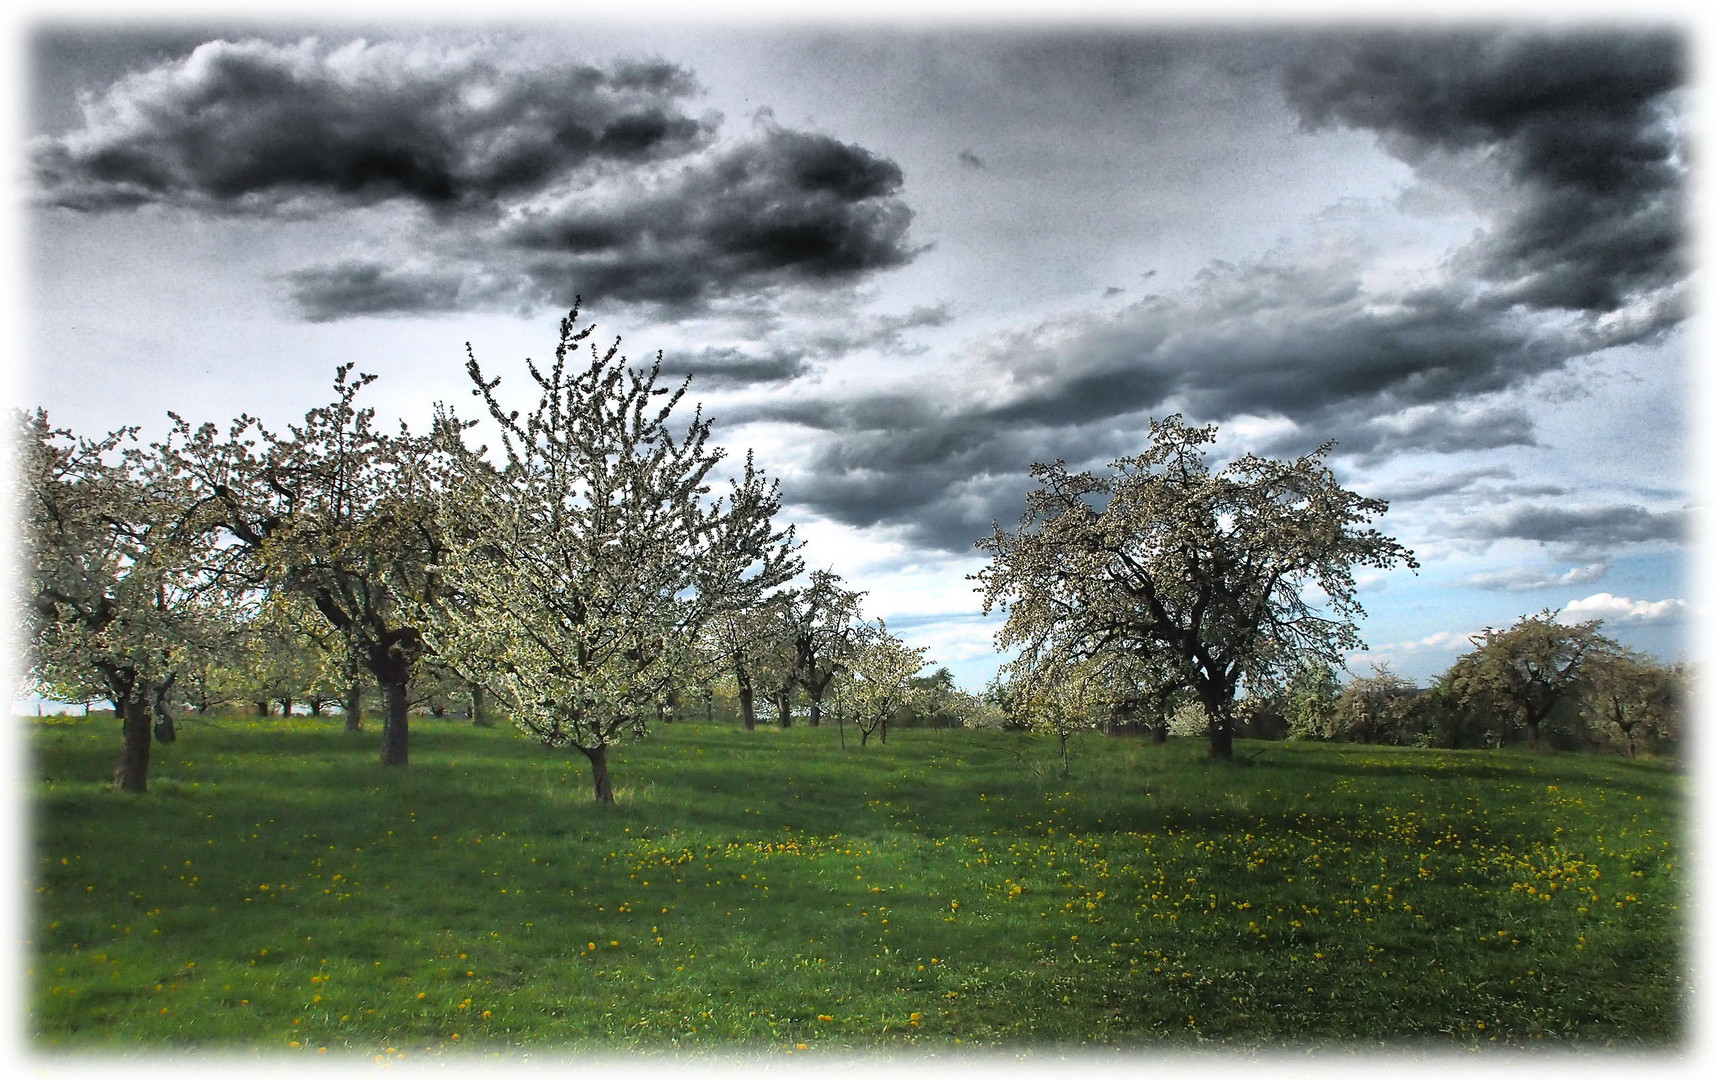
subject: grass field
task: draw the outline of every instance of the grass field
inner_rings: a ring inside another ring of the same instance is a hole
[[[210,1049],[407,1058],[576,1051],[811,1054],[998,1046],[1462,1048],[1553,1044],[1668,1049],[1685,1040],[1686,889],[1681,776],[1658,762],[1508,751],[1449,752],[1342,745],[1240,743],[1237,763],[1210,763],[1196,739],[1159,746],[1093,736],[1075,743],[1071,780],[1057,779],[1053,742],[1004,733],[900,730],[884,745],[840,748],[834,728],[754,731],[681,722],[612,754],[619,806],[594,806],[582,757],[562,758],[506,729],[417,720],[408,769],[381,769],[373,733],[345,734],[338,719],[188,721],[177,744],[158,746],[148,795],[127,797],[108,787],[119,739],[111,721],[26,720],[33,757],[27,1029],[38,1050]]]

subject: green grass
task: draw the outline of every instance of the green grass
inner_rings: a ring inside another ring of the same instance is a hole
[[[833,728],[745,731],[702,724],[672,724],[612,754],[619,806],[594,806],[583,758],[558,756],[506,729],[417,720],[408,769],[381,769],[373,733],[345,734],[338,720],[190,721],[176,745],[158,746],[148,795],[127,797],[106,785],[118,753],[112,721],[28,721],[34,761],[27,1029],[39,1049],[116,1050],[205,1048],[402,1057],[583,1051],[832,1053],[1093,1044],[1171,1050],[1208,1042],[1233,1047],[1445,1048],[1561,1044],[1649,1049],[1683,1044],[1686,942],[1681,776],[1662,764],[1572,755],[1243,742],[1237,763],[1212,764],[1194,740],[1158,746],[1092,736],[1076,743],[1071,781],[1056,779],[1053,743],[1004,733],[897,731],[886,745],[840,748]]]

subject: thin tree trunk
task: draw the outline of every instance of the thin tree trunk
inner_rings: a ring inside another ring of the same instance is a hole
[[[355,682],[349,688],[343,706],[345,717],[345,730],[354,732],[363,730],[362,699],[362,692],[361,685]]]
[[[606,757],[607,744],[601,744],[593,748],[578,747],[590,762],[595,799],[596,803],[612,805],[615,800]]]
[[[787,689],[777,695],[778,727],[785,728],[790,727],[792,723],[791,706],[791,690]]]
[[[808,711],[807,724],[812,727],[816,727],[820,726],[821,714],[821,709],[820,698],[811,696]]]
[[[493,727],[493,721],[485,712],[485,693],[482,685],[474,683],[470,685],[471,711],[473,725],[480,727]]]
[[[1067,779],[1070,773],[1068,751],[1068,734],[1064,732],[1058,732],[1061,763],[1060,779]]]

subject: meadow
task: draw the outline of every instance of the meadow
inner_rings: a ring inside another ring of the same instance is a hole
[[[123,795],[109,784],[119,740],[112,720],[22,719],[31,753],[25,1029],[38,1051],[235,1050],[384,1060],[559,1053],[828,1055],[875,1051],[954,1053],[970,1048],[1476,1049],[1551,1045],[1636,1051],[1683,1046],[1688,949],[1683,777],[1666,763],[1570,754],[1241,741],[1234,763],[1207,761],[1202,740],[1076,739],[1070,779],[1059,779],[1054,741],[1003,732],[900,730],[862,749],[830,727],[756,730],[682,721],[611,752],[619,805],[594,805],[583,758],[558,755],[501,726],[487,730],[452,720],[415,720],[409,768],[379,767],[375,732],[345,733],[338,719],[192,719],[176,743],[156,746],[149,794]]]

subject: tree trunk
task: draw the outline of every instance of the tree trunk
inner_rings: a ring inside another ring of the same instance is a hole
[[[354,682],[349,688],[343,706],[345,717],[345,730],[350,731],[361,731],[363,727],[362,702],[362,693],[361,686]]]
[[[486,715],[484,708],[485,703],[483,686],[474,683],[470,687],[472,725],[480,727],[493,727],[493,720]]]
[[[294,700],[289,696],[280,698],[281,712],[282,717],[290,717],[293,713]]]
[[[380,760],[384,766],[404,766],[408,764],[408,696],[407,675],[400,664],[401,669],[391,673],[383,685],[386,712],[384,723]]]
[[[607,744],[601,744],[593,748],[578,747],[591,764],[595,801],[601,804],[613,804],[615,800],[606,757]]]
[[[1070,771],[1068,753],[1068,734],[1064,732],[1058,732],[1060,748],[1061,764],[1060,778],[1064,780],[1068,778]]]
[[[437,719],[444,718],[446,710],[445,705],[439,704],[431,705],[430,712],[432,717]]]
[[[1161,724],[1156,726],[1151,729],[1152,740],[1153,744],[1161,745],[1166,744],[1168,737],[1168,729],[1166,724]]]
[[[889,724],[888,718],[885,716],[881,721],[879,725],[879,734],[881,743],[886,744],[888,732]]]
[[[861,749],[868,743],[869,729],[861,725],[855,725],[859,731],[861,736]]]
[[[807,721],[808,726],[815,727],[820,726],[821,712],[820,699],[817,697],[810,697]]]
[[[778,723],[779,727],[784,728],[790,727],[792,723],[791,706],[791,693],[789,688],[780,693],[777,697]]]
[[[1231,760],[1233,756],[1233,731],[1231,721],[1225,717],[1212,717],[1210,723],[1210,735],[1209,756],[1219,760]]]
[[[742,724],[745,731],[755,730],[756,725],[754,707],[754,693],[749,683],[741,681],[739,685],[739,701],[741,708]]]
[[[148,706],[144,692],[133,690],[122,695],[115,703],[122,725],[122,756],[116,775],[122,792],[146,793],[152,736]]]
[[[266,700],[258,700],[253,702],[255,709],[255,715],[260,718],[267,718],[270,714],[270,703]]]

